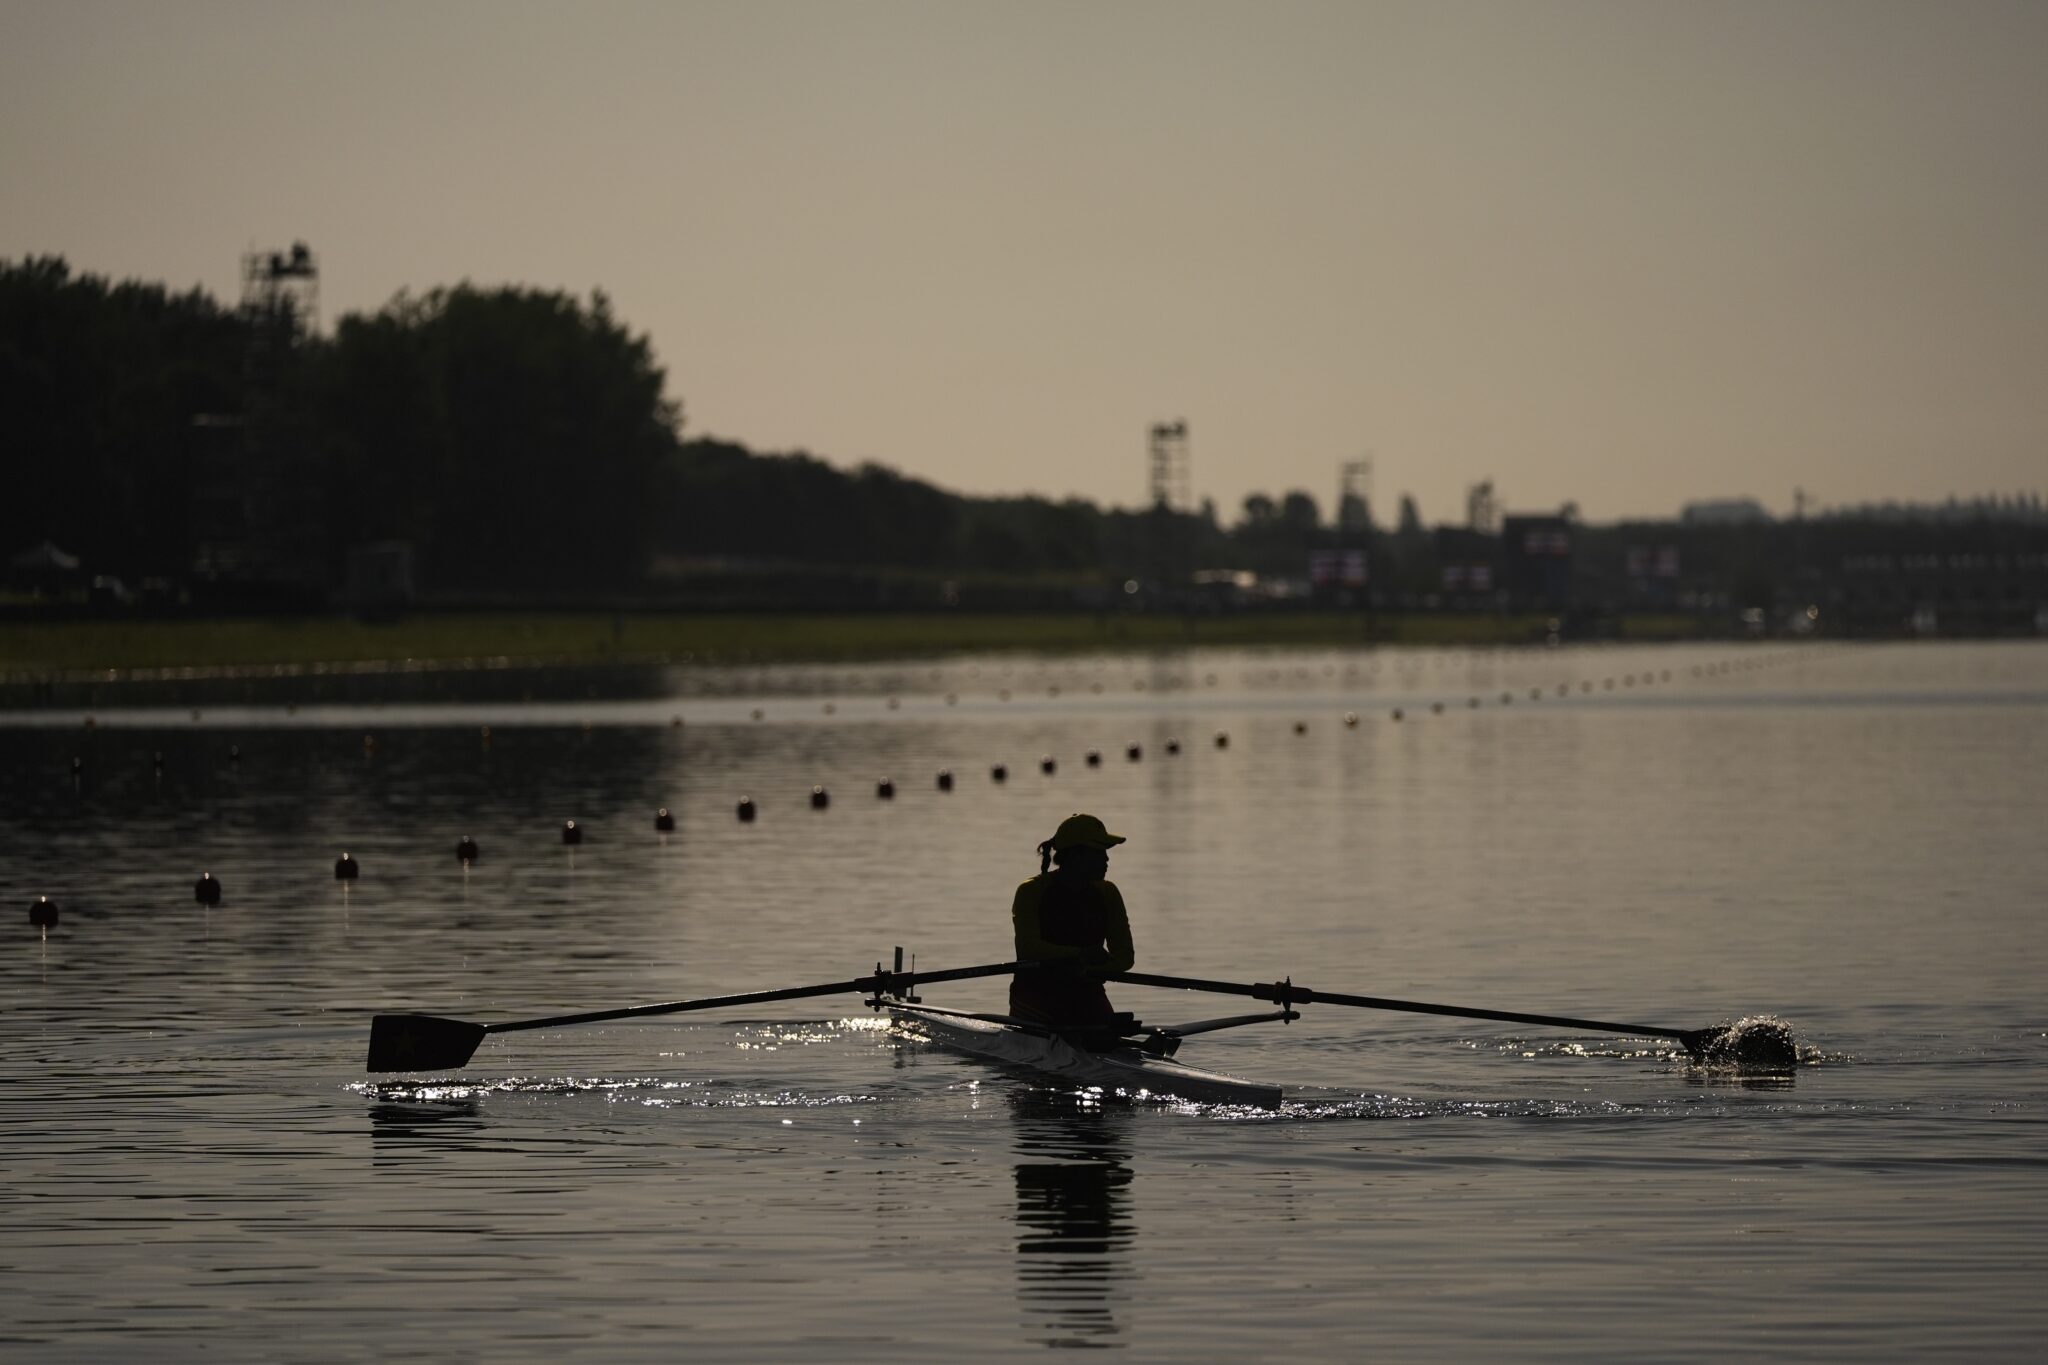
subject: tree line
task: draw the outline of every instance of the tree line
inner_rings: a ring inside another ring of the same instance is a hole
[[[74,273],[61,257],[0,261],[0,423],[10,495],[0,502],[0,550],[12,554],[48,539],[101,573],[186,580],[218,537],[268,535],[337,583],[351,545],[394,540],[413,545],[423,582],[432,592],[519,593],[639,589],[657,563],[728,561],[1081,581],[1171,576],[1209,565],[1299,576],[1309,550],[1337,539],[1306,492],[1252,496],[1229,526],[1213,510],[1106,509],[1081,499],[962,496],[873,463],[844,470],[805,452],[762,454],[733,441],[690,438],[647,337],[624,325],[604,295],[465,284],[397,297],[375,312],[346,314],[324,335],[293,315],[227,305],[204,292]],[[1422,533],[1410,502],[1402,529]]]

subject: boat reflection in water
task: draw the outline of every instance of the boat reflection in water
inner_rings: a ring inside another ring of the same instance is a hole
[[[406,1093],[407,1087],[379,1087],[371,1092],[373,1100],[368,1109],[373,1166],[403,1168],[442,1158],[450,1151],[482,1150],[494,1144],[485,1140],[489,1125],[476,1094],[431,1098]]]
[[[1104,1346],[1121,1331],[1114,1310],[1121,1283],[1132,1276],[1131,1255],[1135,1229],[1129,1205],[1130,1168],[1127,1132],[1132,1116],[1126,1106],[1089,1104],[1072,1094],[1022,1087],[1008,1091],[1016,1129],[1017,1283],[1027,1337],[1053,1347]]]

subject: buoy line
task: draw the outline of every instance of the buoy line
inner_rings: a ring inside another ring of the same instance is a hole
[[[1712,659],[1681,666],[1682,674],[1703,684],[1724,682],[1787,663],[1808,662],[1842,642],[1817,641],[1748,656]],[[1609,674],[1568,679],[1554,684],[1555,698],[1563,700],[1673,683],[1674,669],[1662,667],[1633,673]],[[194,902],[210,909],[223,903],[222,882],[209,870],[194,883]],[[31,924],[46,933],[60,921],[58,905],[45,895],[31,905]],[[344,851],[333,865],[333,876],[345,891],[362,876],[359,862]],[[480,860],[480,847],[471,836],[463,835],[455,850],[465,876]],[[739,823],[756,823],[761,808],[751,795],[741,795],[733,809]],[[571,817],[560,828],[560,842],[572,851],[583,843],[584,826]],[[677,816],[665,805],[655,812],[654,829],[662,837],[677,831]],[[809,807],[821,811],[830,808],[829,788],[821,782],[810,789]],[[71,758],[68,771],[75,788],[81,788],[87,768],[83,755]],[[943,794],[956,790],[952,768],[939,768],[933,786]],[[876,799],[892,802],[897,794],[894,779],[886,776],[876,781]],[[379,753],[379,741],[375,733],[363,733],[360,747],[367,763]],[[160,785],[168,765],[163,750],[153,750],[149,766]],[[999,761],[989,768],[991,786],[1007,782],[1008,765]],[[1359,730],[1363,717],[1349,709],[1338,718],[1343,729]],[[1142,762],[1144,745],[1134,740],[1124,744],[1127,762]],[[1050,753],[1040,756],[1041,774],[1057,776],[1058,758]],[[1229,750],[1232,735],[1220,728],[1211,736],[1216,751]],[[1084,749],[1085,767],[1103,768],[1101,748]],[[239,743],[227,749],[228,765],[238,771],[244,757]],[[1513,706],[1518,685],[1504,687],[1494,705]],[[1169,736],[1161,746],[1169,757],[1182,754],[1181,739]],[[1467,695],[1465,710],[1480,711],[1489,702],[1476,692]],[[1530,702],[1541,702],[1548,694],[1541,684],[1527,688]],[[1310,734],[1310,723],[1297,718],[1290,727],[1296,737]],[[1397,705],[1388,712],[1389,723],[1404,722],[1408,709]],[[481,748],[489,749],[494,737],[490,725],[479,729]],[[1439,717],[1450,713],[1444,700],[1430,702],[1430,714]],[[883,701],[887,710],[901,710],[901,699],[892,693]],[[766,707],[753,707],[748,715],[756,722],[766,719]],[[677,712],[670,725],[681,728],[686,718]],[[1013,694],[1007,686],[996,694],[1005,701]],[[948,692],[944,704],[957,704],[957,693]],[[1296,680],[1309,678],[1307,669],[1295,669]],[[96,728],[96,717],[87,714],[85,728]],[[1324,665],[1323,677],[1334,676],[1334,665]],[[1279,680],[1281,670],[1271,669],[1266,679]],[[1168,680],[1163,690],[1188,683]],[[1060,686],[1049,686],[1049,696],[1058,697]],[[593,725],[586,719],[581,726],[587,736]],[[823,713],[834,714],[835,705],[827,702]],[[1215,674],[1206,675],[1206,685],[1215,685]],[[1373,661],[1367,672],[1378,672],[1378,661]],[[1441,669],[1445,658],[1432,662]],[[1090,692],[1101,695],[1099,683]],[[1135,690],[1146,690],[1142,679]]]

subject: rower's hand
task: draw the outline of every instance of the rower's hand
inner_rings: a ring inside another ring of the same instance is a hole
[[[1094,946],[1082,950],[1079,966],[1081,973],[1089,979],[1101,980],[1109,974],[1111,959],[1110,951],[1101,946]]]

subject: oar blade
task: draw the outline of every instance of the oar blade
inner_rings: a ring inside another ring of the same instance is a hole
[[[373,1017],[366,1067],[369,1072],[410,1072],[461,1068],[468,1063],[488,1030],[482,1024],[421,1014],[380,1014]]]

